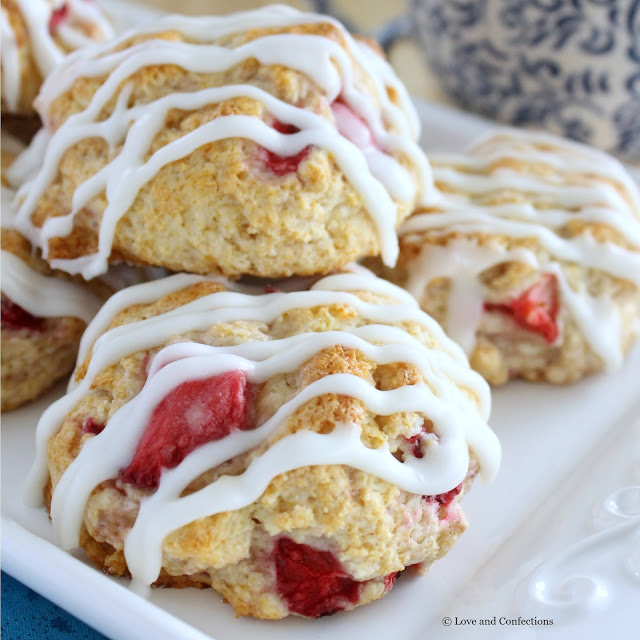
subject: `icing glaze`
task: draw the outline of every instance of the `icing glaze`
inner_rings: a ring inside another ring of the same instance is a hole
[[[483,312],[482,308],[487,292],[479,277],[487,268],[510,261],[522,262],[540,271],[556,275],[563,302],[593,351],[609,371],[618,368],[622,361],[622,328],[615,302],[604,296],[594,296],[567,277],[566,265],[575,264],[630,282],[640,289],[640,194],[635,182],[618,161],[598,151],[544,134],[508,130],[492,134],[475,143],[465,155],[435,154],[431,157],[435,179],[440,188],[439,201],[432,211],[414,215],[401,226],[398,234],[410,242],[423,233],[444,237],[454,233],[465,235],[449,241],[446,246],[426,245],[408,268],[407,288],[420,299],[427,285],[436,278],[449,278],[451,289],[446,327],[447,332],[463,346],[468,355],[472,352]],[[560,230],[573,221],[603,224],[616,231],[624,239],[619,244],[599,241],[587,232],[567,238]],[[478,243],[477,234],[505,237],[509,239],[535,239],[542,252],[521,248],[511,249],[499,241]],[[485,204],[483,200],[504,189],[522,201]]]
[[[2,292],[14,302],[34,316],[41,318],[52,317],[76,317],[88,324],[102,305],[101,300],[90,292],[84,285],[42,275],[10,252],[2,250],[1,255],[2,277]]]
[[[160,315],[104,331],[120,310],[202,281],[220,279],[181,274],[131,288],[114,295],[86,330],[79,361],[91,353],[86,375],[73,389],[45,412],[37,429],[37,457],[29,477],[27,498],[32,505],[41,501],[41,490],[47,479],[46,448],[65,418],[89,390],[96,374],[125,355],[167,343],[168,337],[208,328],[216,323],[242,320],[269,323],[291,309],[340,304],[353,308],[369,324],[349,330],[305,333],[286,338],[218,347],[183,341],[164,347],[152,359],[144,389],[113,414],[100,434],[85,441],[81,452],[60,478],[53,495],[51,513],[57,540],[65,548],[76,547],[86,502],[93,488],[106,479],[117,477],[119,469],[128,464],[156,405],[181,383],[243,369],[250,381],[260,383],[279,373],[294,371],[320,351],[337,345],[358,350],[378,364],[405,362],[416,365],[425,382],[382,392],[363,379],[349,374],[328,375],[308,385],[278,409],[273,416],[253,430],[236,432],[195,449],[175,468],[163,471],[157,491],[142,500],[139,515],[125,542],[125,557],[136,582],[150,584],[160,572],[163,539],[173,530],[200,517],[244,507],[258,498],[274,476],[305,465],[344,464],[374,474],[411,492],[428,495],[442,493],[459,484],[468,471],[470,448],[478,460],[484,477],[489,479],[495,474],[501,456],[498,441],[485,422],[491,409],[487,384],[469,368],[463,353],[418,306],[413,298],[390,283],[378,280],[360,267],[349,273],[330,276],[315,283],[308,291],[254,295],[244,288],[210,294]],[[371,450],[362,443],[358,424],[337,424],[331,434],[323,435],[305,431],[283,437],[262,454],[254,457],[243,475],[223,477],[199,491],[181,498],[182,490],[201,473],[258,446],[279,430],[290,415],[307,401],[331,392],[359,399],[374,413],[386,416],[400,411],[421,413],[432,421],[439,440],[423,456],[400,463],[386,446]],[[394,323],[417,322],[441,347],[431,349],[400,328],[387,325],[391,317]],[[378,302],[366,302],[352,292],[368,292],[381,296]]]
[[[169,16],[135,33],[149,34],[175,29],[196,42],[147,40],[114,53],[113,48],[135,35],[131,32],[110,43],[95,46],[81,55],[73,55],[46,79],[36,105],[46,124],[49,104],[79,78],[107,76],[86,109],[69,117],[59,128],[42,135],[48,139],[41,168],[32,174],[42,157],[26,160],[9,175],[16,184],[29,177],[19,192],[18,225],[22,232],[47,255],[49,239],[70,234],[76,213],[104,190],[108,204],[102,216],[98,253],[70,260],[52,260],[54,266],[89,278],[105,271],[117,223],[133,204],[141,188],[164,166],[188,155],[204,144],[232,137],[247,138],[276,155],[291,157],[310,145],[329,151],[359,195],[377,228],[384,262],[393,265],[397,256],[397,201],[430,200],[432,180],[429,163],[415,141],[419,131],[416,114],[404,90],[387,63],[363,44],[355,41],[339,24],[329,18],[276,6],[222,18]],[[222,72],[251,57],[264,65],[280,64],[306,74],[322,89],[328,102],[333,104],[333,122],[311,111],[285,103],[255,86],[239,84],[186,93],[171,94],[145,105],[128,107],[131,85],[125,82],[135,72],[148,65],[175,64],[192,73]],[[78,141],[93,137],[103,138],[118,152],[105,167],[78,187],[74,193],[72,211],[67,215],[47,220],[41,229],[31,224],[30,217],[40,197],[55,178],[62,155]],[[147,158],[152,143],[164,125],[170,109],[195,110],[210,104],[238,97],[249,97],[262,102],[273,118],[296,127],[298,133],[283,135],[256,116],[234,115],[220,117],[163,146]],[[340,30],[346,49],[327,37],[287,33],[266,35],[231,49],[209,43],[217,38],[256,27],[281,27],[328,21]],[[374,92],[373,96],[357,88],[354,79],[354,59],[365,74]],[[393,153],[407,158],[418,172],[418,186]],[[116,105],[108,119],[98,119],[106,103],[115,97]],[[388,96],[389,87],[401,102],[395,105]]]
[[[93,42],[97,39],[104,40],[110,38],[113,34],[110,24],[97,5],[86,0],[14,0],[25,22],[35,62],[42,77],[46,77],[63,59],[68,49],[75,49]],[[18,45],[6,12],[3,8],[0,21],[2,40],[2,92],[4,101],[12,112],[18,109],[21,92],[21,72]],[[64,17],[54,29],[51,24],[52,17],[56,11],[65,11]],[[84,30],[90,30],[91,36],[85,35]]]
[[[12,205],[15,192],[11,189],[2,185],[1,188],[1,194],[0,209],[1,213],[2,227],[8,229],[13,229],[15,225],[15,212]]]
[[[2,72],[2,96],[7,106],[10,111],[17,111],[19,105],[20,87],[20,71],[18,49],[15,35],[9,21],[8,16],[4,8],[0,8],[0,53]]]

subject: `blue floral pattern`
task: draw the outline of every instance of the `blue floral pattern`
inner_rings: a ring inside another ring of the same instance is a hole
[[[418,32],[431,63],[447,91],[466,108],[478,111],[490,117],[520,125],[534,125],[598,146],[629,159],[640,160],[640,0],[413,0],[413,11]]]

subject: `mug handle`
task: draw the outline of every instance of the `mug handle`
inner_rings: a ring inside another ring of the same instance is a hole
[[[415,24],[410,14],[407,13],[393,18],[379,27],[372,35],[387,55],[393,45],[400,40],[406,39],[412,37],[415,32]],[[335,10],[331,0],[310,0],[313,7],[314,11],[331,16],[342,22],[349,31],[353,33],[357,33],[361,30],[350,20],[341,15],[340,12]]]
[[[378,42],[386,54],[388,54],[393,45],[398,41],[413,38],[415,34],[415,23],[411,15],[407,13],[399,16],[390,20],[377,29],[373,36]]]

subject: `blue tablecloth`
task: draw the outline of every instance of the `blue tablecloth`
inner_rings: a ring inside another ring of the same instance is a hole
[[[105,636],[94,630],[2,571],[1,580],[1,634],[3,640],[106,640]]]

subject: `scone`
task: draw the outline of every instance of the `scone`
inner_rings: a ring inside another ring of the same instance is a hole
[[[36,102],[45,127],[33,151],[35,173],[11,176],[18,183],[31,175],[21,192],[18,226],[55,267],[90,278],[106,270],[108,261],[119,260],[195,273],[276,278],[330,272],[361,256],[381,254],[388,265],[394,263],[397,253],[396,227],[420,202],[427,202],[432,188],[429,162],[416,143],[420,125],[406,91],[382,56],[363,41],[354,40],[339,23],[326,16],[307,14],[280,5],[224,17],[169,17],[69,58],[46,81]]]
[[[113,35],[109,22],[94,0],[1,0],[0,20],[1,56],[2,114],[34,115],[33,102],[45,77],[59,64],[67,53],[85,45],[105,40]]]
[[[492,384],[499,385],[515,377],[555,383],[570,383],[590,373],[618,368],[637,335],[640,315],[640,197],[636,183],[617,160],[593,149],[543,134],[504,130],[474,144],[466,155],[435,155],[431,157],[440,200],[436,206],[418,211],[400,229],[401,253],[396,270],[385,275],[408,289],[420,302],[422,308],[441,322],[447,333],[467,351],[472,366]]]
[[[123,291],[112,297],[85,332],[72,390],[49,409],[38,426],[37,458],[28,483],[34,503],[46,497],[58,543],[69,550],[80,545],[97,565],[113,575],[131,575],[136,583],[172,586],[211,586],[230,602],[237,614],[275,620],[293,614],[316,618],[381,598],[391,587],[398,573],[411,565],[422,572],[448,551],[468,524],[459,503],[478,470],[490,479],[499,465],[500,447],[486,423],[490,403],[487,384],[469,366],[463,353],[405,292],[365,271],[329,276],[318,281],[307,291],[252,294],[212,277],[181,274]]]
[[[2,166],[3,170],[1,256],[2,278],[1,313],[1,408],[3,412],[17,407],[39,396],[58,380],[68,375],[73,368],[82,332],[101,306],[101,299],[85,285],[74,281],[66,274],[54,272],[32,249],[28,241],[12,227],[12,191],[4,182],[4,170],[10,163],[15,152],[20,148],[19,143],[2,133]]]

